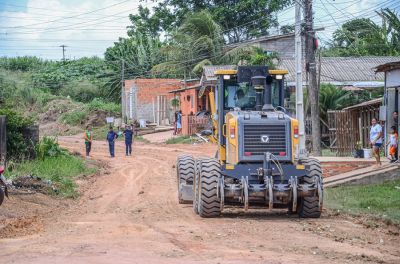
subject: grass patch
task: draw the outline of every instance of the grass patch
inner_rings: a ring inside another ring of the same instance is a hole
[[[82,158],[67,154],[61,156],[44,158],[44,160],[39,159],[31,161],[26,161],[15,166],[12,171],[8,171],[6,176],[10,178],[15,178],[19,176],[33,175],[44,180],[49,180],[57,186],[59,190],[59,194],[65,197],[72,198],[77,197],[78,195],[74,178],[81,175],[89,175],[95,173],[97,169],[93,168],[88,168]]]
[[[391,181],[388,181],[381,184],[375,184],[360,186],[347,186],[325,189],[325,197],[324,204],[327,208],[340,210],[346,213],[355,214],[365,214],[380,218],[389,219],[397,223],[400,223],[400,190],[396,186],[400,187],[400,180],[395,180]]]
[[[138,135],[140,136],[135,136],[134,139],[136,141],[145,143],[149,143],[151,142],[143,137],[144,136]]]
[[[333,152],[329,149],[322,149],[322,156],[327,157],[334,157],[336,156],[336,152]]]
[[[166,144],[191,144],[192,142],[192,141],[191,137],[187,136],[178,136],[180,137],[175,137],[171,138],[166,141]]]
[[[62,114],[60,118],[61,122],[65,123],[69,125],[78,125],[82,123],[86,118],[88,113],[85,111],[80,109],[76,109]]]
[[[106,102],[98,98],[94,98],[88,105],[87,104],[89,111],[102,110],[112,113],[120,113],[121,111],[121,105],[111,102]]]

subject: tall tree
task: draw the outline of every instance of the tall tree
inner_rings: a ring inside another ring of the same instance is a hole
[[[209,13],[205,11],[201,11],[201,12],[193,14],[187,18],[177,31],[172,34],[172,38],[167,45],[162,48],[168,61],[154,66],[152,71],[157,73],[166,72],[178,74],[182,73],[186,74],[197,73],[202,70],[202,66],[216,62],[222,55],[223,42],[220,25],[216,24]]]
[[[152,32],[172,32],[182,25],[189,14],[199,12],[205,10],[209,12],[216,23],[222,26],[224,36],[228,42],[236,42],[253,38],[262,35],[268,34],[268,29],[278,25],[277,17],[272,14],[290,5],[292,0],[193,0],[163,0],[153,10],[153,14],[150,15],[144,10],[135,16],[131,16],[131,20],[139,27],[144,24],[148,24],[154,27]]]
[[[377,13],[382,17],[382,24],[378,25],[370,19],[364,18],[360,18],[354,19],[345,23],[333,33],[333,40],[329,47],[324,52],[324,56],[366,56],[370,55],[379,56],[395,56],[400,55],[400,16],[396,13],[388,9],[385,9]]]

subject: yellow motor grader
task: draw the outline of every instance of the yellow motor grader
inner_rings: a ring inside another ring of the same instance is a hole
[[[283,106],[284,100],[284,78],[287,70],[270,70],[265,66],[239,66],[237,70],[219,70],[214,73],[218,78],[218,84],[209,96],[212,113],[213,130],[211,137],[218,143],[218,150],[215,158],[203,158],[195,159],[190,155],[182,155],[177,158],[178,197],[180,203],[193,202],[194,212],[202,217],[215,217],[220,215],[226,205],[234,205],[243,206],[246,211],[250,207],[285,208],[301,217],[319,218],[321,214],[323,202],[323,183],[321,166],[318,160],[310,158],[299,158],[297,154],[299,141],[298,121],[287,114]]]

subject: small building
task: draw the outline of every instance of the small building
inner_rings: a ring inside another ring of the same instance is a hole
[[[182,135],[191,135],[206,127],[210,126],[210,120],[211,110],[209,102],[209,93],[217,84],[217,76],[214,74],[216,70],[227,69],[233,69],[237,67],[233,65],[218,65],[212,66],[208,65],[203,67],[203,72],[200,80],[188,80],[185,87],[171,91],[175,98],[179,98],[180,109],[182,112]]]
[[[127,80],[125,81],[126,115],[129,119],[133,119],[138,120],[143,119],[149,122],[155,123],[158,125],[170,125],[173,121],[173,114],[175,110],[172,105],[172,101],[175,95],[169,92],[180,88],[182,84],[180,79],[139,79]]]

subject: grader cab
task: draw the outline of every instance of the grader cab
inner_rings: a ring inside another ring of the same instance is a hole
[[[193,202],[194,212],[202,217],[215,217],[221,214],[225,205],[243,206],[246,211],[249,207],[286,208],[291,212],[298,213],[300,217],[320,217],[323,203],[323,184],[321,167],[318,160],[310,158],[299,158],[297,154],[299,141],[298,121],[287,114],[283,106],[284,90],[284,76],[288,71],[276,70],[270,70],[265,66],[239,66],[237,70],[220,70],[214,73],[218,76],[218,84],[214,91],[210,93],[210,104],[212,109],[213,129],[212,136],[218,144],[218,150],[215,158],[201,158],[196,160],[190,155],[179,156],[177,160],[178,196],[180,203]]]

